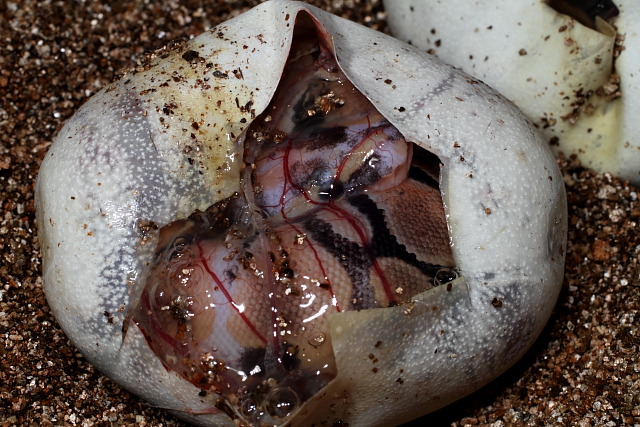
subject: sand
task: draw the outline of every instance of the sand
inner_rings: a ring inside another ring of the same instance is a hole
[[[0,426],[108,425],[171,426],[182,425],[179,421],[128,393],[95,370],[70,343],[49,311],[42,289],[41,265],[35,220],[34,185],[41,161],[56,132],[84,101],[112,79],[120,68],[134,66],[148,52],[174,39],[193,36],[259,2],[255,1],[206,0],[113,2],[99,1],[74,2],[25,0],[0,4]],[[565,281],[560,298],[546,330],[525,357],[500,378],[473,395],[420,421],[434,426],[491,425],[640,425],[640,287],[638,257],[640,250],[638,189],[613,177],[592,172],[571,158],[558,161],[563,171],[569,199],[569,238]],[[380,1],[315,1],[310,2],[376,29],[387,30]]]

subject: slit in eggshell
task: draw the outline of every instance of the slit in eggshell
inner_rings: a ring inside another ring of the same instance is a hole
[[[269,106],[253,122],[245,134],[239,192],[207,208],[161,228],[155,257],[137,304],[131,308],[130,316],[164,365],[203,390],[220,394],[217,409],[245,422],[282,422],[320,391],[338,375],[327,316],[345,311],[376,309],[408,303],[419,293],[457,278],[439,185],[439,158],[405,139],[348,80],[336,62],[331,43],[322,26],[305,12],[297,16],[293,42],[281,80]]]

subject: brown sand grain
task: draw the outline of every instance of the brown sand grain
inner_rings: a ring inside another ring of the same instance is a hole
[[[114,78],[118,70],[143,60],[145,52],[159,48],[172,39],[191,37],[259,2],[250,0],[82,1],[25,0],[0,2],[0,426],[80,426],[103,425],[174,426],[183,424],[126,392],[96,371],[72,346],[49,311],[42,291],[41,262],[35,228],[34,185],[41,159],[61,125],[85,100]],[[640,425],[640,269],[638,263],[640,248],[638,189],[609,176],[596,174],[571,159],[560,160],[568,191],[570,225],[566,277],[560,299],[548,327],[528,355],[503,376],[475,394],[421,421],[422,425],[532,425]],[[386,30],[381,0],[313,0],[313,4],[374,28]]]

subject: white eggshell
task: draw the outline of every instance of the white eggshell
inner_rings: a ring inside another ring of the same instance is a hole
[[[619,134],[603,135],[602,144],[606,146],[609,144],[614,145],[620,164],[620,170],[619,175],[631,181],[636,185],[640,184],[640,122],[638,118],[638,112],[640,108],[640,32],[638,28],[638,23],[640,19],[640,3],[629,0],[616,0],[616,4],[620,11],[620,15],[614,21],[618,34],[624,37],[623,48],[615,63],[615,71],[620,75],[620,91],[623,95],[613,103],[617,104],[606,109],[604,115],[610,116],[612,121],[616,118],[619,128]],[[617,141],[612,143],[610,139]]]
[[[444,164],[441,181],[453,252],[461,276],[450,287],[440,286],[417,296],[412,304],[331,315],[329,320],[339,376],[293,415],[291,426],[342,420],[352,426],[399,424],[433,411],[476,390],[512,365],[540,334],[554,306],[562,281],[566,232],[566,202],[562,179],[552,154],[528,120],[502,96],[463,73],[395,39],[298,2],[269,1],[158,57],[146,70],[130,73],[92,97],[64,126],[44,160],[37,184],[37,206],[46,296],[59,323],[88,360],[119,384],[157,406],[173,409],[178,416],[199,425],[235,425],[225,413],[214,413],[215,395],[199,396],[199,389],[163,367],[135,325],[123,336],[127,308],[140,285],[157,242],[157,231],[144,232],[144,224],[164,225],[230,195],[239,185],[233,157],[242,154],[242,133],[270,101],[286,61],[297,13],[309,13],[332,36],[338,62],[346,75],[405,137],[438,155]],[[192,49],[212,67],[192,66],[181,56]],[[193,121],[201,125],[196,144],[190,137]],[[374,374],[369,354],[378,358]]]
[[[636,117],[640,92],[640,43],[636,27],[640,6],[633,0],[615,0],[621,14],[612,20],[615,28],[602,20],[597,21],[596,31],[555,10],[542,0],[518,2],[504,0],[467,2],[460,0],[442,2],[435,0],[385,0],[389,24],[394,35],[436,55],[445,61],[479,78],[502,93],[516,104],[540,128],[547,139],[560,138],[556,150],[578,155],[584,164],[602,172],[609,172],[640,184],[640,125]],[[609,82],[613,70],[619,75],[622,97],[614,100],[591,93]],[[624,48],[614,64],[614,44],[616,40],[616,33],[624,37]]]

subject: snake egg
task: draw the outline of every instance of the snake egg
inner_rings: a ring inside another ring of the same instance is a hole
[[[546,324],[562,283],[566,228],[566,204],[561,176],[552,155],[532,126],[514,106],[485,85],[399,41],[299,2],[269,1],[189,41],[160,50],[147,66],[137,68],[92,97],[63,127],[43,163],[36,188],[46,296],[60,325],[89,361],[124,388],[196,425],[302,425],[345,422],[351,425],[400,424],[437,409],[474,391],[507,369],[526,351]]]
[[[466,1],[444,2],[429,0],[412,0],[402,1],[386,0],[385,4],[392,33],[399,38],[432,53],[492,86],[516,104],[538,127],[556,152],[577,156],[583,164],[600,172],[616,175],[640,185],[640,124],[637,119],[640,80],[638,76],[640,52],[640,36],[636,28],[640,9],[639,3],[632,0],[601,0],[597,1],[551,0],[528,2],[516,2],[505,0],[476,2],[471,8]]]

